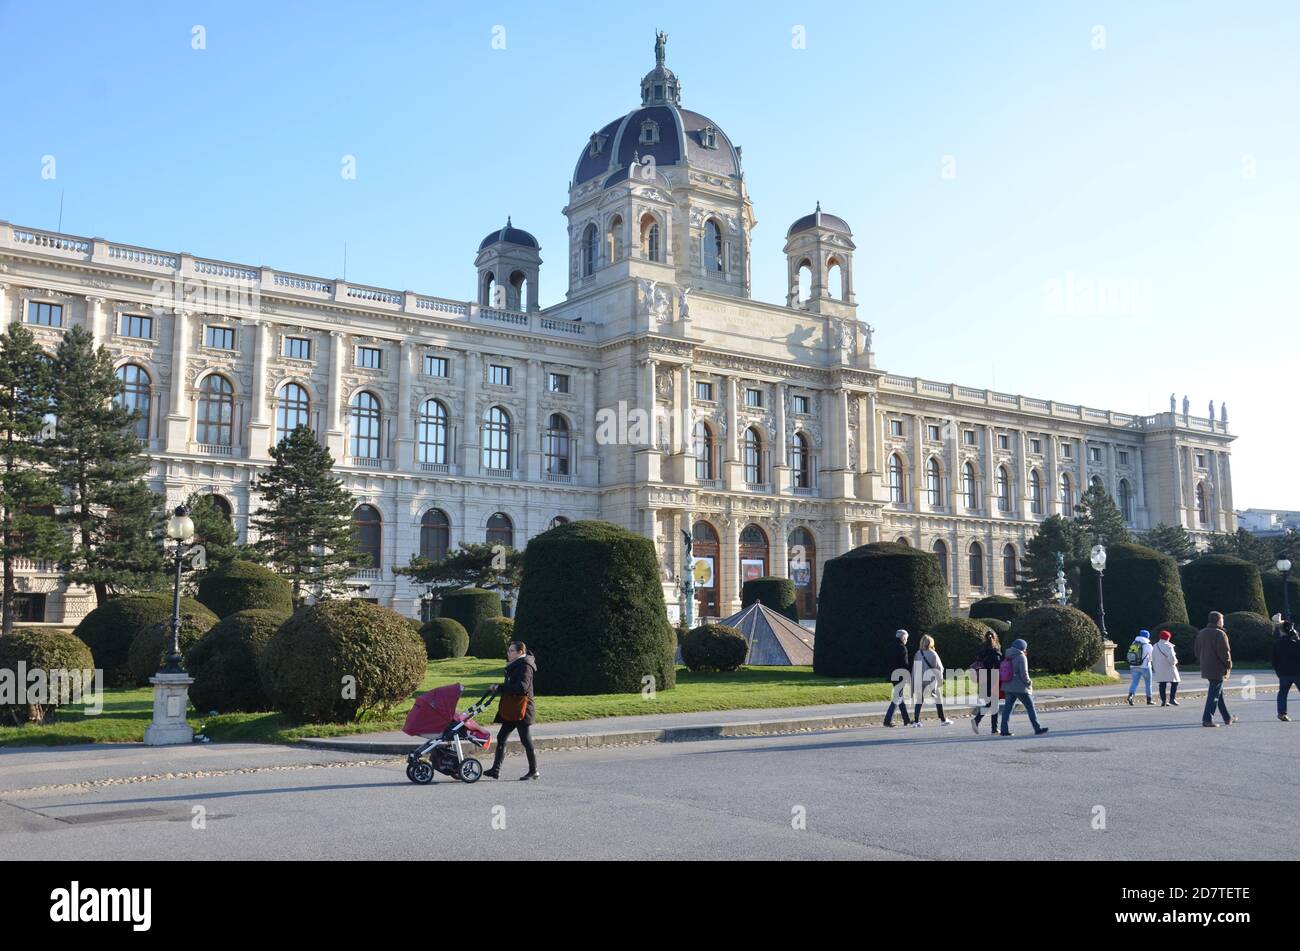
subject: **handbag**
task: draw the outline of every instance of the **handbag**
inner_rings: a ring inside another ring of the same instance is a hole
[[[503,722],[520,722],[526,719],[529,700],[528,695],[507,695],[500,697],[498,715]]]

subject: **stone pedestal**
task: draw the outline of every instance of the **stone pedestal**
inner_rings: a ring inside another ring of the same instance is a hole
[[[1116,677],[1115,658],[1116,643],[1108,639],[1103,641],[1103,649],[1101,657],[1091,670],[1109,677]]]
[[[170,674],[160,673],[149,679],[155,688],[153,720],[145,732],[144,741],[146,745],[171,745],[190,744],[193,739],[193,731],[186,721],[188,702],[188,688],[195,681],[186,673]]]

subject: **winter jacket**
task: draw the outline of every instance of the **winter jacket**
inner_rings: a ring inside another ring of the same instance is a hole
[[[1002,699],[1002,686],[999,681],[999,670],[1003,655],[999,649],[991,647],[982,647],[973,665],[981,670],[980,674],[977,680],[978,692],[979,697],[987,699],[994,696],[998,699]]]
[[[1007,650],[1003,658],[1011,660],[1013,674],[1011,679],[1002,685],[1003,691],[1007,694],[1017,693],[1032,694],[1033,690],[1032,679],[1030,678],[1027,657],[1022,650],[1012,647]]]
[[[1158,683],[1177,683],[1181,682],[1176,651],[1171,641],[1161,640],[1153,646],[1150,659],[1154,679]]]
[[[1223,681],[1229,678],[1232,667],[1232,659],[1229,638],[1224,628],[1208,627],[1199,632],[1195,641],[1195,654],[1203,678],[1208,681]]]
[[[506,721],[501,718],[499,705],[496,723],[520,722],[530,725],[534,722],[534,692],[533,685],[536,668],[536,661],[534,655],[528,654],[508,664],[505,670],[505,678],[500,691],[500,696],[528,696],[528,701],[525,718],[521,721]]]
[[[1148,638],[1140,636],[1135,639],[1134,643],[1139,644],[1141,653],[1141,662],[1135,665],[1130,664],[1130,669],[1150,669],[1152,662],[1152,646]]]
[[[891,670],[891,681],[896,683],[900,679],[906,679],[906,675],[899,676],[895,674],[895,671],[909,671],[911,662],[907,645],[901,641],[896,641],[895,661]]]
[[[935,650],[930,649],[917,652],[913,662],[914,688],[918,696],[942,689],[944,678],[944,670],[941,659]]]
[[[1275,672],[1281,677],[1300,677],[1300,636],[1293,634],[1285,634],[1275,639],[1272,650],[1272,662]]]

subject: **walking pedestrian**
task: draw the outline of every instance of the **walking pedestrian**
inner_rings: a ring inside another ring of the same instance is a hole
[[[913,664],[914,670],[914,698],[915,700],[912,727],[920,727],[922,706],[927,695],[933,695],[940,723],[943,727],[952,725],[956,722],[945,717],[942,701],[942,691],[944,683],[944,670],[941,659],[934,649],[934,641],[931,635],[926,634],[921,637]]]
[[[1162,706],[1179,704],[1175,697],[1181,679],[1178,667],[1179,663],[1175,647],[1172,643],[1171,631],[1163,630],[1158,635],[1159,639],[1153,648],[1151,656],[1152,673],[1157,682]],[[1168,698],[1166,699],[1166,688],[1168,688]]]
[[[503,683],[494,688],[500,695],[496,721],[502,725],[497,737],[497,746],[492,767],[484,772],[484,776],[497,779],[505,755],[506,743],[511,733],[517,731],[527,757],[528,771],[520,780],[536,780],[540,778],[529,728],[534,721],[534,696],[533,683],[536,670],[536,659],[523,642],[514,641],[507,648],[507,664]]]
[[[996,632],[990,631],[984,635],[984,641],[973,666],[979,698],[986,702],[982,705],[977,705],[972,720],[972,729],[978,736],[980,723],[987,712],[991,710],[991,734],[998,733],[999,703],[1002,698],[1002,687],[999,675],[1003,654]]]
[[[1215,610],[1208,615],[1208,626],[1199,632],[1194,643],[1195,654],[1202,676],[1208,683],[1207,695],[1202,720],[1202,727],[1218,727],[1212,719],[1216,706],[1223,720],[1223,726],[1230,726],[1237,722],[1237,718],[1230,715],[1223,694],[1223,683],[1230,677],[1232,666],[1230,642],[1224,626],[1223,614]]]
[[[1003,690],[1005,698],[1001,716],[1001,736],[1005,737],[1014,736],[1009,730],[1009,717],[1017,700],[1024,706],[1036,736],[1048,732],[1048,728],[1040,725],[1037,718],[1032,696],[1033,688],[1027,660],[1027,641],[1017,638],[1010,646],[1002,661],[1003,670],[1009,665],[1009,678],[1004,681]]]
[[[911,723],[904,697],[904,687],[907,682],[910,668],[910,660],[907,645],[909,634],[905,629],[898,629],[896,633],[897,646],[895,650],[896,662],[891,678],[891,701],[884,718],[883,726],[894,728],[893,717],[896,709],[900,710],[905,727]]]
[[[1279,680],[1277,699],[1277,714],[1280,721],[1289,722],[1290,718],[1287,713],[1287,701],[1290,688],[1295,685],[1300,692],[1300,634],[1296,630],[1294,624],[1280,626],[1279,634],[1275,639],[1272,650],[1272,663]]]
[[[1127,700],[1130,706],[1134,705],[1134,697],[1140,680],[1144,681],[1146,702],[1149,706],[1153,703],[1151,682],[1152,666],[1152,646],[1150,642],[1150,632],[1144,629],[1140,631],[1138,636],[1129,648],[1127,658],[1132,674]]]

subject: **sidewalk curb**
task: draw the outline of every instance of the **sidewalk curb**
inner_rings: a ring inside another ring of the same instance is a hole
[[[796,718],[774,718],[758,720],[654,729],[614,731],[607,733],[581,733],[533,737],[534,747],[539,750],[565,750],[637,745],[652,743],[691,742],[733,737],[789,735],[796,733],[881,726],[884,716],[882,712],[851,715],[832,715]],[[404,755],[414,749],[416,738],[384,741],[350,741],[345,737],[301,739],[297,745],[324,750],[394,755]],[[1052,697],[1034,701],[1038,712],[1058,710],[1124,705],[1123,694],[1087,698]],[[1181,692],[1183,699],[1205,699],[1206,687]],[[1276,692],[1276,687],[1255,685],[1256,694]],[[1243,687],[1235,686],[1226,689],[1224,694],[1240,693]],[[956,716],[965,718],[970,715],[964,711]],[[517,744],[509,750],[517,752]],[[962,711],[971,709],[963,704]]]

